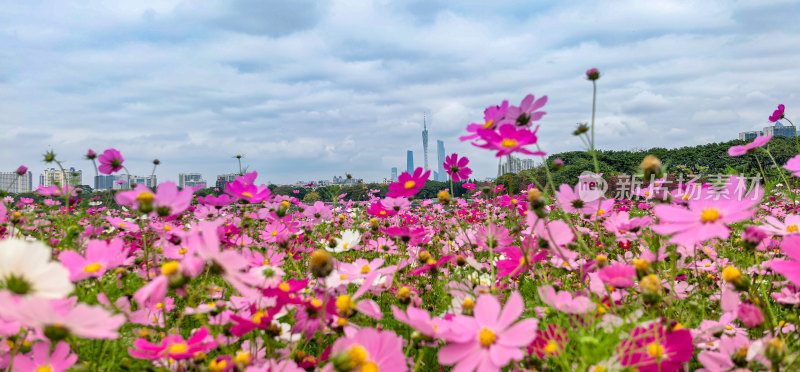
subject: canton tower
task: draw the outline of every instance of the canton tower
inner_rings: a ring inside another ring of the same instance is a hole
[[[423,149],[424,157],[424,170],[428,172],[428,132],[426,124],[426,115],[424,112],[423,117],[423,121],[424,129],[422,132]]]

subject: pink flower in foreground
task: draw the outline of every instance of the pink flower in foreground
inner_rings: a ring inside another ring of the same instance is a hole
[[[719,341],[719,351],[713,351],[707,350],[703,351],[698,354],[698,360],[707,370],[711,372],[736,370],[738,363],[745,362],[750,362],[747,358],[747,351],[751,345],[750,341],[745,335],[737,334],[732,337],[727,335],[722,335]]]
[[[796,177],[800,177],[800,155],[798,155],[788,160],[786,164],[782,167],[794,173],[791,174]]]
[[[431,171],[423,172],[423,167],[417,167],[412,175],[407,172],[403,172],[398,178],[398,182],[393,183],[389,185],[389,191],[386,196],[394,198],[401,197],[410,197],[416,194],[419,190],[423,188],[429,176]]]
[[[157,214],[162,217],[179,215],[190,206],[193,198],[193,190],[190,186],[179,191],[177,185],[171,181],[167,181],[158,185],[156,194],[154,195],[153,205]]]
[[[181,335],[175,334],[169,335],[162,340],[161,344],[153,344],[142,338],[138,339],[134,342],[134,348],[129,348],[129,354],[135,358],[152,360],[157,359],[169,358],[177,360],[193,358],[196,353],[201,352],[205,353],[217,347],[217,343],[206,328],[207,327],[203,327],[198,330],[186,341]]]
[[[71,334],[78,337],[97,339],[116,339],[118,335],[117,331],[126,321],[125,316],[120,314],[112,315],[100,306],[91,306],[81,303],[74,306],[65,303],[61,300],[49,300],[37,297],[13,300],[7,292],[0,292],[0,303],[9,304],[16,302],[16,306],[8,306],[0,307],[0,317],[20,322],[24,326],[39,329],[51,334],[65,337]]]
[[[604,284],[612,286],[616,288],[627,288],[634,285],[635,269],[633,266],[626,264],[616,264],[614,265],[606,266],[598,271],[598,275]]]
[[[728,153],[731,156],[739,156],[751,153],[756,149],[762,147],[768,143],[772,136],[760,136],[756,138],[752,142],[745,145],[739,145],[733,146],[729,148]]]
[[[704,188],[697,198],[688,198],[688,209],[677,205],[668,205],[660,204],[654,207],[653,212],[659,219],[659,224],[650,228],[659,235],[673,235],[669,242],[689,247],[712,238],[728,239],[730,232],[726,224],[739,222],[750,218],[755,215],[754,207],[759,204],[763,195],[763,190],[759,186],[749,194],[744,195],[747,183],[741,178],[733,176],[728,179],[727,185],[717,193]]]
[[[579,213],[585,215],[592,215],[597,214],[600,208],[600,199],[598,199],[596,194],[591,192],[584,192],[580,183],[573,188],[566,184],[562,184],[556,194],[559,200],[561,206],[565,212],[572,213]]]
[[[408,370],[403,350],[403,339],[399,337],[392,331],[381,331],[371,328],[363,328],[357,331],[351,328],[345,328],[345,337],[339,337],[330,350],[333,362],[326,365],[324,371],[333,371],[336,364],[337,370],[397,372],[403,372]]]
[[[784,116],[785,107],[783,104],[779,104],[777,108],[769,118],[770,122],[775,122],[785,117]]]
[[[460,141],[464,141],[473,139],[479,137],[478,131],[482,129],[494,129],[503,122],[509,107],[509,103],[506,99],[500,106],[489,106],[484,111],[484,124],[474,123],[467,126],[467,131],[474,134],[463,136],[459,138]]]
[[[759,308],[753,304],[747,303],[743,303],[738,306],[737,312],[737,318],[747,327],[751,328],[759,326],[763,321],[763,315]]]
[[[533,131],[523,128],[518,129],[513,124],[504,124],[496,131],[488,129],[478,129],[479,138],[485,142],[481,144],[473,142],[473,146],[497,151],[496,157],[502,157],[517,152],[529,155],[542,156],[547,154],[541,151],[532,152],[524,147],[535,144],[538,140],[536,134],[538,126]]]
[[[639,371],[646,372],[654,371],[665,372],[671,372],[682,370],[683,364],[687,362],[692,358],[694,347],[690,331],[686,329],[667,331],[659,324],[652,324],[647,328],[639,327],[631,331],[631,338],[624,341],[620,344],[619,351],[620,355],[619,360],[623,366],[636,366]]]
[[[47,342],[39,342],[33,345],[31,353],[26,356],[17,356],[14,360],[13,371],[34,371],[61,372],[66,371],[70,368],[77,362],[78,358],[77,354],[71,354],[69,345],[65,342],[59,342],[50,355],[50,344]]]
[[[119,151],[115,149],[106,149],[98,158],[100,165],[98,168],[98,171],[103,174],[109,175],[122,169],[124,159]]]
[[[445,157],[445,161],[443,162],[443,166],[447,174],[451,177],[453,182],[459,182],[467,179],[471,175],[472,171],[471,169],[466,167],[469,163],[469,159],[466,157],[462,157],[459,159],[457,154],[453,153],[452,155]]]
[[[770,264],[771,269],[776,273],[784,275],[788,281],[800,286],[800,236],[792,235],[784,238],[781,244],[781,250],[783,254],[789,258],[789,260],[773,260]]]
[[[439,363],[446,365],[455,365],[454,371],[498,371],[513,361],[520,361],[525,355],[522,349],[532,342],[536,336],[538,321],[531,318],[525,319],[515,324],[522,314],[524,307],[523,299],[518,292],[513,292],[509,297],[508,301],[503,309],[496,298],[488,294],[481,295],[476,302],[474,310],[474,317],[459,315],[454,317],[451,326],[451,332],[446,337],[449,343],[438,352]]]
[[[64,251],[59,255],[59,259],[64,266],[70,271],[70,281],[79,281],[91,277],[99,278],[103,276],[107,271],[123,264],[126,254],[122,240],[115,239],[108,243],[101,240],[92,240],[88,243],[83,256],[74,251],[68,250]]]

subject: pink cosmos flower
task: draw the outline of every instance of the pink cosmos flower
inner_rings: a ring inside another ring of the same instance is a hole
[[[393,183],[389,185],[389,191],[387,194],[388,197],[396,198],[401,197],[412,197],[423,188],[429,176],[431,171],[423,172],[423,167],[417,167],[412,175],[407,172],[403,172],[398,178],[398,182]]]
[[[114,315],[109,314],[106,310],[98,306],[91,306],[81,303],[74,306],[61,300],[51,300],[35,297],[14,300],[7,297],[9,292],[0,292],[0,303],[9,304],[16,302],[16,306],[6,306],[0,307],[0,315],[4,318],[18,321],[22,326],[34,328],[41,330],[51,329],[55,332],[87,338],[96,339],[116,339],[118,335],[117,331],[126,321],[125,316],[120,314]]]
[[[741,178],[732,175],[728,181],[726,186],[717,193],[708,189],[702,189],[700,197],[688,199],[688,209],[675,205],[668,205],[660,204],[654,207],[653,212],[660,220],[659,224],[650,228],[659,235],[673,235],[670,241],[690,248],[695,244],[717,237],[721,239],[727,239],[731,233],[726,224],[736,223],[751,218],[755,213],[754,207],[760,203],[764,191],[759,187],[747,195],[743,195],[743,190],[746,190],[746,182]]]
[[[606,266],[598,271],[599,278],[603,281],[604,284],[612,286],[616,288],[627,288],[633,286],[636,273],[633,266],[626,264],[616,264],[614,265]]]
[[[743,361],[740,359],[734,362],[734,358],[747,357],[747,351],[752,344],[746,336],[738,334],[732,337],[727,335],[722,335],[719,341],[719,351],[713,351],[707,350],[703,351],[698,354],[698,361],[710,372],[719,372],[736,370],[737,364]],[[744,350],[744,354],[740,353]],[[750,361],[746,359],[744,361]]]
[[[118,150],[112,148],[104,151],[98,158],[100,165],[98,168],[98,171],[103,174],[109,175],[118,171],[122,169],[124,159],[121,154]]]
[[[257,186],[253,183],[257,177],[257,172],[252,172],[236,178],[233,182],[225,184],[225,192],[237,199],[241,199],[253,204],[262,202],[268,199],[271,193],[266,185]]]
[[[539,151],[534,152],[526,149],[525,146],[536,144],[538,140],[536,134],[538,126],[532,131],[524,128],[518,128],[511,124],[505,124],[500,126],[497,132],[490,129],[478,129],[479,138],[485,142],[481,144],[473,142],[474,146],[491,150],[497,150],[496,157],[500,157],[517,152],[529,155],[540,156],[545,156],[546,153]]]
[[[472,170],[466,166],[469,164],[469,159],[466,157],[462,157],[459,159],[457,154],[453,153],[452,155],[446,156],[443,165],[445,171],[451,178],[453,182],[460,182],[467,179],[472,174]]]
[[[683,369],[683,364],[689,361],[693,356],[694,346],[690,331],[686,329],[667,331],[660,323],[655,323],[646,328],[638,327],[631,331],[631,338],[622,342],[619,347],[619,360],[623,366],[634,366],[643,372],[675,372]]]
[[[751,153],[755,151],[755,149],[762,147],[768,143],[768,142],[772,137],[771,135],[769,136],[760,136],[756,138],[752,142],[745,145],[739,145],[733,146],[729,148],[728,153],[731,156],[739,156]]]
[[[792,235],[784,238],[781,244],[781,250],[783,254],[789,258],[789,260],[773,260],[770,264],[771,269],[776,273],[784,275],[786,279],[796,285],[800,285],[800,236]]]
[[[59,256],[59,260],[70,272],[70,280],[75,282],[91,277],[100,278],[109,270],[122,265],[127,254],[122,240],[116,238],[109,242],[98,240],[90,240],[84,253],[85,257],[72,250],[63,251]]]
[[[338,338],[332,347],[330,354],[334,360],[343,360],[349,364],[356,364],[352,370],[369,371],[404,372],[408,370],[406,360],[402,349],[404,340],[391,331],[381,331],[371,328],[364,328],[357,330],[350,328],[345,328],[345,337]],[[333,363],[329,363],[324,369],[327,372],[333,371]]]
[[[398,212],[393,209],[386,209],[380,201],[375,201],[377,202],[371,203],[369,208],[365,211],[370,215],[381,219],[385,219],[392,216],[396,215]]]
[[[158,185],[156,193],[154,197],[153,204],[156,213],[161,217],[174,216],[181,214],[184,211],[190,206],[193,198],[193,188],[185,188],[179,191],[177,185],[171,181],[167,181]]]
[[[553,287],[548,285],[538,287],[539,295],[542,301],[556,309],[558,311],[570,314],[585,314],[595,310],[596,306],[589,297],[582,296],[577,296],[573,297],[571,293],[567,291],[559,291],[557,294]]]
[[[579,213],[585,215],[593,215],[597,213],[599,209],[600,199],[597,199],[595,195],[591,193],[582,192],[580,184],[576,185],[574,189],[566,184],[562,184],[556,194],[559,200],[561,206],[565,212],[572,213]]]
[[[474,134],[466,136],[463,136],[458,139],[462,141],[470,140],[479,137],[478,131],[482,129],[489,129],[493,130],[503,122],[509,107],[509,103],[506,99],[500,106],[489,106],[484,111],[484,124],[473,123],[467,126],[467,131]]]
[[[519,107],[515,106],[509,107],[506,117],[518,127],[528,127],[532,125],[532,122],[540,120],[547,112],[541,111],[535,111],[541,108],[546,104],[548,99],[547,96],[543,96],[536,100],[534,95],[528,94],[522,101]]]
[[[428,311],[410,306],[404,311],[401,310],[393,305],[391,308],[394,316],[397,320],[408,325],[414,329],[427,336],[433,338],[439,337],[441,335],[448,332],[450,327],[450,322],[440,318],[432,317]]]
[[[47,342],[39,342],[33,345],[32,350],[28,355],[24,356],[19,355],[14,358],[13,371],[32,371],[63,372],[69,370],[77,361],[79,357],[75,354],[71,354],[69,345],[65,342],[59,342],[53,350],[52,354],[50,354],[50,344]]]
[[[501,305],[495,297],[489,294],[484,294],[479,297],[474,308],[474,317],[459,315],[454,316],[451,325],[451,332],[445,337],[449,343],[438,352],[439,363],[446,365],[455,365],[454,371],[498,371],[513,361],[520,361],[526,354],[520,349],[525,347],[533,341],[536,336],[538,321],[532,318],[525,319],[515,324],[522,314],[524,307],[523,299],[518,292],[513,292],[509,297],[505,307],[501,309]]]
[[[783,104],[779,104],[777,108],[769,118],[770,122],[775,122],[779,120],[784,118],[785,114],[784,116],[785,107]]]
[[[791,174],[796,177],[800,177],[800,155],[797,155],[787,161],[787,163],[782,167],[784,168],[794,173]]]
[[[193,358],[196,353],[205,353],[216,348],[218,344],[210,334],[206,327],[201,327],[186,341],[180,334],[173,334],[169,335],[162,340],[160,344],[154,344],[141,337],[134,342],[134,348],[129,348],[129,354],[135,358],[151,360],[169,358],[177,360]]]
[[[234,201],[231,197],[225,194],[219,195],[221,196],[208,195],[204,197],[198,197],[198,202],[205,205],[212,206],[218,209],[230,204]]]
[[[743,303],[738,306],[737,312],[737,318],[747,327],[751,328],[759,326],[763,321],[763,314],[757,306],[750,303]]]

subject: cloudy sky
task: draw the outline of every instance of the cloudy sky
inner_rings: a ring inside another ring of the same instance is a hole
[[[24,163],[37,175],[44,167],[40,155],[52,148],[60,159],[92,176],[94,170],[82,157],[86,150],[120,149],[132,174],[150,174],[152,158],[160,158],[159,180],[176,179],[179,172],[200,172],[211,182],[216,174],[238,171],[234,154],[245,154],[244,164],[264,182],[291,183],[349,173],[367,180],[383,180],[394,166],[404,170],[406,149],[414,150],[418,165],[421,161],[421,133],[423,112],[430,118],[431,166],[435,165],[435,139],[443,139],[446,151],[469,155],[477,177],[494,177],[498,164],[492,154],[457,141],[468,123],[481,120],[484,107],[507,100],[516,105],[528,93],[550,97],[539,132],[542,148],[549,153],[583,149],[581,142],[570,135],[575,123],[590,120],[591,85],[582,75],[590,66],[600,68],[597,128],[598,148],[637,149],[656,146],[677,147],[737,138],[737,132],[762,128],[777,104],[784,103],[791,117],[800,103],[800,3],[796,1],[536,1],[370,1],[258,0],[0,1],[0,17],[0,169],[11,170]]]

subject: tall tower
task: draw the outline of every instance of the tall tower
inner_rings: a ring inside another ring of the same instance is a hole
[[[414,170],[413,151],[409,150],[407,152],[407,171],[409,174],[413,174]]]
[[[428,131],[426,125],[426,114],[424,113],[423,115],[424,129],[422,132],[423,147],[424,155],[424,171],[428,171],[429,167],[428,166]]]
[[[437,181],[446,182],[447,180],[447,175],[445,172],[444,166],[443,164],[445,160],[445,153],[444,144],[442,140],[437,140],[437,146],[438,168],[438,177]]]

